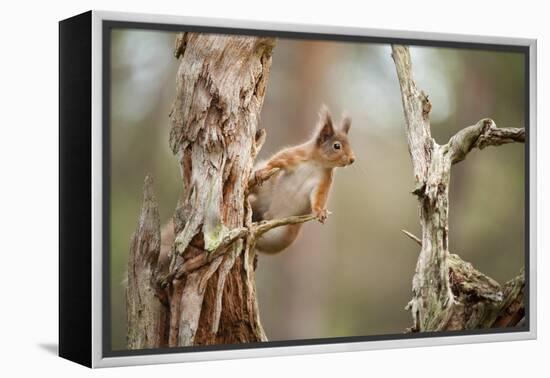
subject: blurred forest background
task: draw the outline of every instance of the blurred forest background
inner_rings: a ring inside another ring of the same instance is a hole
[[[400,232],[401,228],[420,235],[417,202],[411,193],[413,182],[411,163],[407,148],[400,92],[389,45],[279,39],[276,46],[260,126],[267,129],[267,140],[259,158],[266,158],[284,146],[293,145],[305,140],[312,132],[320,105],[326,102],[336,119],[346,110],[353,119],[350,138],[357,159],[354,165],[338,170],[328,207],[332,214],[324,226],[315,221],[306,224],[298,240],[291,248],[276,256],[260,255],[256,276],[262,323],[270,340],[281,340],[402,333],[412,322],[410,313],[403,309],[411,297],[411,284],[419,247]],[[168,148],[169,114],[175,91],[175,79],[179,61],[172,56],[175,33],[122,29],[112,31],[111,175],[111,254],[112,346],[114,350],[126,348],[125,277],[130,238],[136,227],[142,200],[143,179],[148,172],[153,174],[162,223],[172,216],[179,195],[180,177],[177,162]],[[450,251],[473,263],[476,268],[502,283],[516,275],[524,263],[524,145],[510,144],[470,153],[467,159],[453,168],[450,192]],[[460,49],[412,47],[411,52],[416,83],[429,94],[432,105],[432,134],[438,143],[446,143],[454,133],[484,117],[492,117],[499,126],[524,127],[524,60],[521,54]]]

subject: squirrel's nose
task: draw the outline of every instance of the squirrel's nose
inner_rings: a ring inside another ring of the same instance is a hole
[[[355,159],[355,157],[350,157],[349,160],[349,164],[350,164],[354,163]]]

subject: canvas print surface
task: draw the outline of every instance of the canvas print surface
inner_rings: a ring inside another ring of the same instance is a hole
[[[109,34],[109,183],[107,300],[110,351],[119,352],[185,347],[235,347],[399,338],[517,330],[525,327],[526,205],[526,53],[507,48],[408,44],[317,36],[248,34],[164,31],[144,28],[116,27]]]

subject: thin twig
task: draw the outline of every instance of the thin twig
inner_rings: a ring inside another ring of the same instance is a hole
[[[420,238],[419,238],[413,234],[403,229],[401,231],[407,236],[414,241],[419,245],[422,246],[422,242]]]
[[[281,226],[304,223],[318,218],[313,214],[306,215],[294,216],[279,219],[256,222],[252,223],[250,228],[240,227],[232,230],[227,233],[218,247],[212,252],[204,252],[186,261],[174,270],[165,276],[160,282],[161,287],[164,288],[175,279],[180,279],[185,275],[203,266],[209,262],[224,254],[228,251],[228,247],[237,240],[243,238],[249,238],[254,241],[270,230]]]
[[[292,216],[290,217],[272,220],[263,221],[259,222],[253,224],[254,232],[254,238],[256,239],[268,231],[274,228],[282,226],[287,225],[297,224],[307,222],[313,220],[317,218],[317,216],[313,214],[308,215]]]

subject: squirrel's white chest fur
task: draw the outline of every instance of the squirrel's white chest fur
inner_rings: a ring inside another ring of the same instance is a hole
[[[304,162],[291,169],[286,169],[281,171],[276,174],[266,182],[257,190],[255,202],[253,206],[256,214],[260,215],[261,219],[271,219],[291,216],[308,214],[312,212],[311,205],[311,197],[313,193],[319,185],[323,172],[323,168],[314,162]]]

